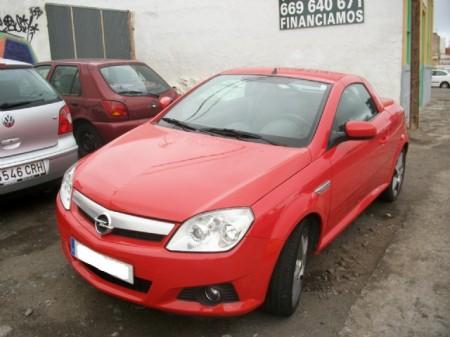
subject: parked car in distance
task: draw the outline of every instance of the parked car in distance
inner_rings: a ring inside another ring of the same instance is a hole
[[[80,154],[83,156],[94,151],[106,143],[148,120],[162,110],[167,104],[178,96],[177,92],[172,88],[153,70],[144,63],[138,61],[103,59],[75,59],[73,60],[60,60],[49,62],[42,62],[36,65],[36,69],[43,77],[47,79],[68,104],[72,114],[74,126],[74,134],[79,146]]]
[[[30,64],[0,58],[0,195],[16,191],[61,178],[66,170],[77,161],[78,157],[76,143],[72,133],[71,115],[67,106],[50,85],[37,74]]]
[[[446,70],[442,69],[436,69],[432,70],[432,87],[445,88],[450,88],[450,72]]]
[[[57,202],[57,220],[65,256],[76,271],[90,283],[105,292],[139,304],[176,313],[217,316],[241,315],[260,307],[275,315],[288,316],[294,312],[300,300],[308,255],[322,251],[378,196],[393,202],[400,192],[404,176],[408,141],[403,109],[392,100],[379,98],[366,80],[356,76],[310,70],[259,68],[228,71],[215,76],[188,92],[151,121],[117,139],[68,170],[65,176]]]

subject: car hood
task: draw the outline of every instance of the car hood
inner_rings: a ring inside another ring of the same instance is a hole
[[[74,188],[101,205],[111,210],[152,218],[181,222],[194,215],[208,210],[224,208],[250,206],[287,179],[309,164],[311,160],[308,148],[290,148],[243,141],[157,126],[150,123],[146,123],[102,148],[80,163],[75,174]]]

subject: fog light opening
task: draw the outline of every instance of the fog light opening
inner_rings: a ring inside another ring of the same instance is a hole
[[[219,288],[211,286],[212,287],[206,287],[204,291],[204,295],[206,299],[210,302],[214,304],[221,302],[222,298],[222,294]]]

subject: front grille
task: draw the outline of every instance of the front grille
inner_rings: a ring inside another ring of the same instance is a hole
[[[188,301],[193,301],[208,305],[212,304],[206,299],[204,294],[205,290],[208,286],[204,286],[202,287],[198,287],[184,288],[178,296],[178,299]],[[214,287],[220,289],[221,297],[221,302],[235,302],[239,301],[238,295],[232,284],[226,283],[227,284],[214,285]]]
[[[155,234],[151,233],[147,233],[129,230],[118,228],[114,228],[111,234],[114,235],[122,236],[141,240],[158,242],[162,241],[165,237],[164,235]],[[77,207],[80,214],[90,223],[94,226],[94,219],[88,215],[85,211],[79,207]]]
[[[76,205],[80,215],[82,216],[93,225],[95,225],[95,219],[102,217],[103,221],[106,221],[106,226],[111,226],[113,229],[112,233],[117,235],[130,237],[136,239],[160,242],[168,235],[169,235],[175,226],[175,224],[170,222],[133,215],[125,213],[114,211],[106,208],[92,200],[75,189],[72,199],[75,206]]]
[[[86,263],[82,262],[85,267],[96,275],[106,281],[122,287],[144,293],[148,292],[151,286],[151,281],[150,281],[136,277],[134,277],[134,284],[128,283],[106,273]]]

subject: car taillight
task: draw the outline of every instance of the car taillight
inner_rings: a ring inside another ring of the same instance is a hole
[[[62,135],[73,131],[72,119],[70,111],[67,105],[64,105],[61,109],[59,113],[58,135]]]
[[[111,115],[113,117],[127,117],[128,115],[128,111],[127,106],[123,103],[117,101],[113,101],[104,100],[102,103],[103,107],[107,113]]]

